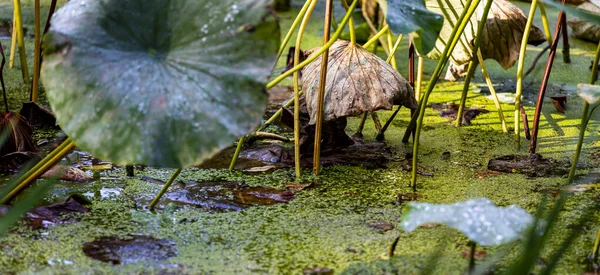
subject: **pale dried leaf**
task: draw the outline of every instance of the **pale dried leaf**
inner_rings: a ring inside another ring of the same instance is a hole
[[[503,68],[506,69],[512,66],[518,58],[520,47],[527,18],[523,11],[516,6],[505,0],[494,0],[491,6],[487,17],[487,21],[481,37],[480,48],[484,59],[493,59],[500,63]],[[466,3],[466,0],[427,0],[427,8],[444,16],[444,26],[434,49],[426,56],[435,60],[439,58],[457,21],[458,17],[462,12]],[[460,38],[460,40],[453,51],[451,61],[457,65],[461,65],[469,62],[473,56],[472,45],[477,32],[478,24],[482,17],[486,1],[481,1],[474,14],[471,18]],[[547,40],[543,33],[539,28],[532,26],[528,42],[530,44],[537,45]],[[450,10],[449,5],[453,7],[454,11]]]
[[[581,19],[576,17],[570,17],[568,21],[568,25],[572,28],[572,35],[580,39],[591,41],[597,43],[600,39],[600,26]],[[585,2],[576,8],[583,10],[591,12],[600,16],[600,7],[594,4],[589,2]]]
[[[359,115],[364,112],[385,109],[390,110],[393,106],[393,101],[414,110],[417,106],[412,88],[406,80],[385,61],[361,47],[348,41],[339,40],[330,47],[324,103],[324,121],[330,121],[342,117]],[[315,124],[321,63],[323,58],[319,57],[303,69],[302,88],[306,96],[307,106],[310,117],[310,124]]]

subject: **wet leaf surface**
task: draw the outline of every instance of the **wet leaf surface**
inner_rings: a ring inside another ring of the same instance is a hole
[[[200,183],[194,182],[186,182],[172,186],[169,192],[165,193],[158,205],[163,206],[170,204],[181,206],[187,205],[202,208],[211,211],[239,211],[254,205],[273,205],[279,203],[286,203],[295,198],[295,194],[289,191],[270,187],[265,187],[261,186],[255,187],[251,187],[242,182],[204,182]],[[162,185],[164,182],[147,178],[142,178],[148,181],[155,182]],[[150,200],[140,200],[141,206],[146,206]]]
[[[358,45],[353,44],[348,41],[338,40],[329,48],[329,61],[327,69],[327,81],[325,89],[323,116],[323,121],[329,121],[348,116],[355,116],[367,111],[374,111],[382,109],[389,110],[393,107],[394,98],[399,98],[400,104],[410,109],[416,109],[417,105],[412,88],[406,80],[386,62],[377,56]],[[303,70],[302,86],[305,96],[311,125],[316,123],[316,113],[318,97],[319,79],[322,57],[318,57],[315,61],[306,66]]]
[[[516,173],[523,174],[529,177],[539,177],[562,176],[568,174],[570,169],[570,162],[566,161],[558,161],[551,158],[544,158],[538,154],[531,154],[529,155],[509,155],[490,159],[488,163],[488,170],[506,173]]]
[[[526,211],[516,205],[512,205],[508,207],[498,207],[489,200],[484,198],[479,198],[453,204],[440,204],[420,203],[410,202],[407,209],[403,215],[403,219],[401,224],[404,229],[410,232],[425,223],[441,223],[456,229],[463,233],[471,240],[481,245],[486,246],[497,245],[510,242],[521,237],[523,233],[533,222],[533,216]]]
[[[84,243],[82,249],[85,254],[89,257],[104,262],[111,263],[116,265],[121,264],[133,264],[147,262],[153,264],[157,262],[166,260],[177,255],[178,251],[175,243],[171,241],[162,239],[157,239],[151,236],[134,235],[130,235],[126,238],[121,238],[114,236],[101,237],[91,242]]]
[[[79,147],[101,158],[121,164],[142,164],[165,167],[184,167],[199,163],[254,129],[264,112],[267,97],[264,88],[274,66],[279,45],[279,26],[270,9],[272,1],[262,0],[236,1],[185,0],[179,1],[145,0],[124,1],[114,0],[96,1],[70,0],[52,18],[51,27],[44,40],[44,59],[41,76],[52,108],[61,127]]]
[[[68,214],[74,213],[85,213],[90,211],[85,206],[88,202],[77,196],[70,196],[65,202],[44,206],[37,207],[27,212],[22,219],[34,229],[41,228],[46,228],[58,224],[71,223],[77,220]],[[4,215],[9,208],[8,206],[0,206],[0,214]]]
[[[459,109],[459,105],[452,103],[446,103],[442,104],[432,104],[432,109],[440,111],[440,116],[450,119],[456,119]],[[489,113],[489,111],[484,109],[476,108],[465,108],[464,110],[462,122],[463,125],[470,125],[472,120],[481,114]]]
[[[600,102],[600,85],[596,85],[580,83],[579,85],[578,83],[578,90],[577,92],[579,97],[583,98],[588,104],[592,105],[596,104]]]

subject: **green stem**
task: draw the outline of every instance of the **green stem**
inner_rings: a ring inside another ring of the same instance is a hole
[[[386,58],[386,63],[390,63],[393,59],[394,61],[395,54],[403,38],[403,34],[400,34],[397,39],[395,43],[391,49],[390,53],[387,59]],[[395,71],[396,70],[398,69],[394,67]]]
[[[358,0],[354,0],[354,2],[350,5],[349,9],[340,24],[340,26],[332,36],[328,43],[317,51],[311,54],[307,59],[279,76],[271,82],[267,84],[266,88],[269,89],[273,87],[286,78],[296,72],[300,70],[304,67],[309,64],[316,59],[323,53],[329,49],[338,38],[342,32],[344,28],[348,22],[354,9],[358,2]]]
[[[293,33],[297,27],[307,10],[311,1],[312,0],[307,0],[302,8],[299,12],[296,18],[289,29],[284,39],[283,40],[279,49],[277,60],[279,60],[279,59],[284,51]]]
[[[415,94],[415,98],[418,102],[420,99],[420,95],[422,87],[423,75],[424,63],[424,59],[422,56],[418,56],[417,75],[414,91]]]
[[[29,84],[29,75],[27,63],[27,58],[24,41],[24,34],[22,22],[22,16],[21,9],[20,0],[14,0],[14,6],[16,18],[17,32],[17,42],[19,50],[19,54],[20,58],[22,75],[23,77],[24,83]]]
[[[243,147],[244,141],[245,143],[246,136],[244,136],[239,139],[239,140],[233,157],[231,162],[230,163],[229,170],[233,170],[235,166],[240,153]]]
[[[477,55],[478,55],[479,62],[483,76],[489,89],[492,96],[498,112],[502,127],[504,133],[508,133],[508,129],[500,102],[492,82],[487,72],[481,52],[482,51],[478,51]]]
[[[478,63],[477,53],[479,52],[479,47],[482,35],[482,33],[486,23],[488,14],[493,0],[488,0],[485,5],[483,13],[479,21],[476,35],[472,50],[472,55],[471,59],[469,63],[468,72],[465,81],[462,94],[458,112],[457,115],[456,126],[458,127],[462,125],[463,114],[466,103],[467,94],[469,89],[470,82],[472,78],[477,67]]]
[[[315,175],[319,175],[320,165],[321,139],[321,135],[325,92],[327,71],[328,65],[329,51],[325,51],[322,56],[319,85],[315,129],[314,147],[313,158],[313,172]],[[333,0],[327,0],[326,5],[326,9],[324,23],[323,44],[325,45],[329,41],[331,21],[331,17],[333,10]]]
[[[460,36],[464,30],[469,19],[475,11],[480,1],[481,0],[467,0],[465,7],[469,7],[464,9],[458,20],[462,24],[457,24],[453,29],[448,41],[452,41],[451,44],[446,45],[429,83],[426,91],[419,103],[419,112],[415,114],[411,120],[411,124],[416,119],[416,130],[414,134],[411,181],[413,189],[416,193],[417,171],[418,150],[419,144],[419,140],[428,99],[440,76],[452,52],[458,41],[457,36]],[[412,131],[412,127],[409,125],[408,132]]]
[[[524,31],[521,43],[520,52],[518,62],[517,77],[516,92],[514,118],[514,134],[515,144],[517,148],[520,148],[520,111],[521,99],[523,84],[523,73],[525,56],[531,27],[532,25],[537,5],[537,0],[532,0],[527,22]]]
[[[160,199],[172,184],[182,170],[182,168],[178,168],[171,176],[157,195],[150,204],[149,207],[150,210],[153,210]]]
[[[547,39],[548,44],[552,44],[552,35],[550,30],[548,21],[546,13],[545,6],[541,1],[540,3],[538,3],[540,9],[542,22],[545,35]]]
[[[350,17],[348,25],[349,25],[350,39],[350,40],[352,44],[356,44],[356,38],[354,26],[354,22],[352,17]],[[342,4],[347,11],[349,10],[349,8],[346,1],[345,0],[341,0]]]
[[[598,256],[598,252],[600,245],[600,230],[599,228],[597,235],[594,245],[593,251],[592,254],[592,261],[596,261],[596,260]]]
[[[300,150],[300,130],[301,126],[300,119],[300,97],[299,92],[300,88],[299,79],[299,71],[293,72],[294,109],[294,161],[295,165],[296,179],[300,179],[301,175]],[[295,48],[294,57],[294,66],[297,66],[300,62],[300,53],[302,40],[304,32],[308,23],[308,21],[317,3],[317,0],[312,0],[312,1],[303,19],[298,31]]]
[[[573,182],[575,174],[576,168],[580,155],[585,134],[585,129],[586,131],[588,121],[591,116],[591,111],[589,114],[588,112],[590,105],[585,101],[584,105],[582,117],[582,121],[580,129],[579,137],[574,157],[570,171],[568,179],[569,184]],[[590,84],[594,84],[596,82],[598,71],[598,65],[600,58],[600,42],[599,42],[595,55],[592,66],[592,71],[590,80]]]
[[[40,9],[40,0],[34,0],[34,24],[35,22],[34,31],[35,36],[34,41],[34,58],[33,77],[31,95],[31,102],[37,102],[38,98],[39,82],[40,73],[39,66],[40,68],[41,48],[41,31],[40,24],[41,20]]]
[[[386,25],[369,40],[363,45],[363,48],[367,48],[377,41],[380,37],[388,32],[390,26]]]
[[[9,68],[13,68],[14,66],[14,61],[16,52],[17,42],[17,33],[16,14],[16,9],[13,13],[13,25],[11,37],[11,44],[10,53],[9,64]]]

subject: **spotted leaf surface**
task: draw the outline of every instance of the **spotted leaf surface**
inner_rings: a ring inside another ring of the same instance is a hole
[[[489,246],[503,244],[519,238],[528,227],[532,225],[533,221],[533,216],[518,206],[512,205],[505,208],[498,207],[489,200],[484,198],[479,198],[454,204],[440,204],[418,203],[410,202],[408,208],[403,217],[402,226],[405,230],[410,231],[425,223],[440,223],[459,230],[472,240],[483,246]]]
[[[265,85],[275,63],[279,40],[279,27],[269,7],[272,1],[264,0],[127,0],[71,0],[53,16],[51,29],[44,39],[44,62],[42,66],[42,80],[59,124],[78,146],[101,158],[122,164],[143,164],[166,167],[183,167],[199,163],[233,142],[237,138],[250,132],[260,120],[266,105]]]

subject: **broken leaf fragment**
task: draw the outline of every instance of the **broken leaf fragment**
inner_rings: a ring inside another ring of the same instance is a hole
[[[408,207],[404,214],[401,224],[404,229],[408,231],[412,231],[423,224],[430,223],[440,223],[451,227],[457,229],[463,233],[471,240],[476,242],[480,245],[487,246],[497,245],[510,242],[522,236],[524,232],[533,222],[533,216],[526,211],[516,205],[512,205],[504,208],[495,206],[490,200],[485,198],[478,198],[453,204],[437,204],[409,202]]]
[[[265,85],[275,64],[279,42],[279,26],[271,11],[271,0],[175,0],[171,1],[153,0],[100,0],[96,1],[70,0],[53,16],[51,28],[44,40],[44,62],[42,66],[42,80],[59,125],[79,147],[101,158],[120,164],[142,164],[165,167],[184,167],[199,163],[229,145],[240,136],[248,134],[260,121],[266,105]]]
[[[329,121],[348,116],[355,116],[365,112],[383,109],[390,110],[393,106],[393,102],[399,102],[403,106],[413,109],[417,107],[412,88],[406,80],[385,61],[360,46],[347,41],[339,40],[334,43],[329,50],[329,63],[327,69],[327,80],[325,89],[323,121]],[[302,88],[306,96],[307,106],[311,125],[316,123],[316,113],[318,97],[319,79],[322,58],[318,57],[315,61],[306,66],[303,71]]]
[[[584,99],[588,104],[592,105],[596,104],[600,102],[600,85],[585,84],[581,83],[579,84],[578,85],[578,96]]]

